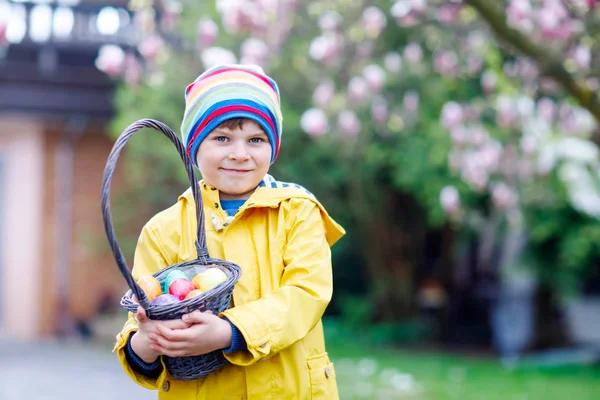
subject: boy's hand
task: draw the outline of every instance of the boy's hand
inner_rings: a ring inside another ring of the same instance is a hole
[[[195,311],[182,317],[183,321],[192,325],[185,329],[176,328],[165,324],[157,325],[158,333],[150,333],[149,338],[153,342],[149,347],[157,353],[166,355],[170,357],[176,357],[193,356],[205,354],[215,350],[219,350],[231,346],[232,334],[231,326],[229,322],[214,315],[209,311],[205,312]]]
[[[158,326],[163,326],[169,329],[186,329],[190,327],[191,323],[185,322],[181,319],[160,321],[148,319],[145,311],[142,307],[138,307],[136,318],[138,322],[138,331],[131,337],[131,346],[133,351],[146,363],[152,363],[163,353],[157,352],[151,348],[152,340],[150,339],[150,335],[160,333]]]

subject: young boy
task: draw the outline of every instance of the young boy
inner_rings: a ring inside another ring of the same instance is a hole
[[[183,141],[204,178],[200,184],[205,213],[208,251],[212,257],[229,260],[242,267],[242,275],[234,290],[231,308],[219,315],[195,312],[173,321],[151,321],[140,307],[134,319],[132,315],[117,338],[115,350],[126,373],[139,385],[159,391],[158,399],[196,400],[211,399],[313,399],[334,400],[338,398],[334,368],[326,353],[321,318],[332,296],[331,246],[346,233],[328,214],[315,197],[298,185],[278,182],[266,174],[279,153],[282,121],[277,84],[258,67],[243,65],[222,65],[207,70],[186,88],[186,108],[182,125]],[[133,276],[137,279],[173,264],[195,259],[196,221],[192,194],[189,188],[173,206],[152,218],[143,229],[135,252]],[[203,354],[220,349],[231,363],[207,377],[191,381],[172,380],[161,361],[161,355],[176,357]]]

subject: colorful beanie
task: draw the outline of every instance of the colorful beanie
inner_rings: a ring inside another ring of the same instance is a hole
[[[196,155],[199,146],[209,133],[226,120],[234,118],[247,118],[253,120],[262,127],[267,135],[272,148],[271,163],[275,161],[279,151],[282,126],[279,91],[275,81],[266,75],[260,66],[253,65],[218,65],[207,70],[188,86],[185,93],[186,107],[181,127],[183,143],[187,146],[187,150],[192,162],[196,165]]]

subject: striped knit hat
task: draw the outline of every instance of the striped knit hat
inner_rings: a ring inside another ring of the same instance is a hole
[[[280,106],[279,90],[275,81],[266,75],[260,66],[253,65],[218,65],[207,70],[188,86],[185,93],[186,107],[181,127],[183,143],[187,146],[187,150],[192,162],[196,165],[196,155],[199,146],[209,133],[226,120],[234,118],[248,118],[259,124],[264,130],[267,135],[272,148],[271,163],[275,161],[279,151],[282,126],[282,117]]]

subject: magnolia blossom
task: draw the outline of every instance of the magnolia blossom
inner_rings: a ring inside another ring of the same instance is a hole
[[[309,49],[309,56],[314,60],[326,63],[332,62],[340,55],[344,45],[342,36],[336,34],[325,34],[312,40]]]
[[[440,7],[437,12],[437,20],[442,23],[446,24],[450,24],[454,22],[457,18],[462,8],[462,4],[458,3],[448,3],[450,4],[445,4]]]
[[[587,166],[574,162],[564,162],[558,170],[560,178],[566,186],[570,202],[573,207],[581,212],[594,217],[600,219],[600,192],[598,189],[599,181],[599,177],[591,174]]]
[[[269,50],[269,49],[265,42],[257,38],[248,38],[242,43],[241,48],[241,63],[248,64],[265,65]]]
[[[320,109],[325,109],[330,106],[335,94],[335,86],[332,80],[327,80],[320,83],[316,88],[313,94],[312,99],[313,103]]]
[[[370,93],[369,85],[365,79],[361,76],[355,76],[350,79],[348,86],[348,100],[355,104],[360,104],[364,102],[368,97]]]
[[[460,124],[463,120],[463,109],[461,105],[454,101],[450,101],[443,105],[442,112],[441,121],[443,126],[448,129],[455,127]]]
[[[417,43],[409,43],[404,49],[404,58],[408,63],[415,64],[420,63],[422,59],[423,55],[421,46]]]
[[[336,31],[340,27],[342,20],[342,16],[338,12],[332,11],[327,11],[320,15],[318,19],[318,24],[321,30],[326,32],[331,31]]]
[[[350,110],[344,110],[339,114],[337,124],[339,132],[343,137],[352,138],[356,137],[359,133],[361,129],[361,125],[360,121],[354,112]]]
[[[497,116],[497,121],[500,126],[504,128],[511,128],[516,121],[518,116],[518,112],[516,108],[514,99],[504,95],[499,95],[496,102]]]
[[[0,46],[7,43],[6,34],[8,23],[5,21],[0,20]]]
[[[143,69],[141,65],[136,58],[132,53],[128,53],[125,58],[124,71],[124,79],[127,84],[134,86],[140,83],[142,77]]]
[[[329,131],[329,125],[327,117],[324,111],[320,109],[312,108],[304,112],[301,117],[300,124],[302,129],[310,136],[315,137],[322,136]]]
[[[107,44],[100,47],[95,63],[96,67],[111,77],[115,77],[121,74],[123,70],[125,58],[125,53],[119,46]]]
[[[400,54],[396,52],[389,52],[385,55],[384,60],[384,64],[386,69],[390,72],[394,73],[398,73],[401,71],[402,67],[402,58]]]
[[[483,191],[486,187],[488,183],[489,177],[488,173],[481,163],[480,156],[475,152],[468,152],[463,155],[461,166],[461,174],[465,182],[471,186],[475,191]]]
[[[456,76],[458,73],[458,58],[455,52],[448,50],[437,50],[434,55],[434,67],[436,71],[442,75],[451,76]]]
[[[382,96],[378,96],[374,98],[371,107],[371,116],[374,122],[378,124],[384,124],[387,120],[389,113],[389,108],[387,100]]]
[[[497,76],[495,72],[490,70],[487,70],[482,74],[481,79],[481,83],[482,87],[486,93],[490,93],[493,92],[496,88],[497,80]]]
[[[553,100],[547,97],[543,97],[538,100],[537,107],[537,112],[538,116],[542,117],[548,124],[552,124],[555,119],[557,110],[556,109],[556,105]]]
[[[503,182],[501,182],[492,184],[491,190],[492,200],[495,206],[500,209],[507,209],[512,207],[516,205],[518,201],[518,196],[515,190]]]
[[[572,58],[576,63],[579,68],[583,70],[587,70],[591,67],[592,57],[591,51],[589,47],[582,44],[576,47],[573,51]]]
[[[218,36],[219,29],[216,23],[212,19],[208,18],[203,18],[198,21],[197,27],[197,39],[196,37],[198,49],[203,49],[211,46],[215,43]]]
[[[201,59],[205,68],[207,69],[219,64],[235,64],[237,61],[236,57],[232,51],[219,47],[211,47],[204,50],[201,54]]]
[[[512,26],[518,29],[528,32],[532,30],[533,26],[532,15],[533,15],[532,10],[533,11],[531,3],[529,0],[510,0],[507,8],[506,9],[507,23]]]
[[[379,65],[371,64],[366,66],[363,70],[363,75],[370,89],[374,92],[379,92],[383,87],[385,82],[386,76],[385,72]]]
[[[419,94],[414,91],[408,91],[404,94],[403,101],[403,106],[406,111],[412,114],[416,113],[418,111],[419,105]]]
[[[453,214],[460,210],[460,196],[458,190],[453,186],[445,186],[440,193],[440,203],[444,211],[448,214]]]
[[[383,30],[387,24],[387,20],[386,16],[381,9],[375,6],[368,6],[364,11],[362,17],[362,26],[368,36],[373,38],[378,36]]]
[[[164,43],[161,37],[157,35],[151,35],[144,40],[138,45],[138,49],[140,53],[145,59],[150,60],[154,60],[160,52],[160,51],[164,49]]]

